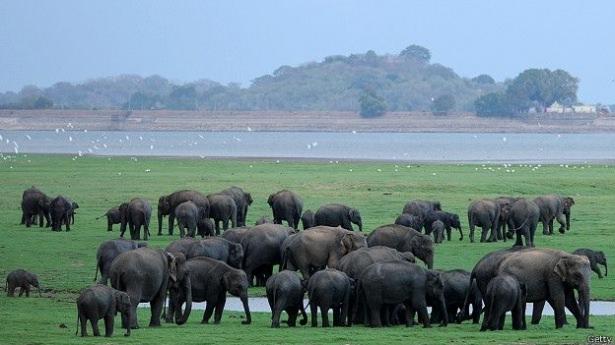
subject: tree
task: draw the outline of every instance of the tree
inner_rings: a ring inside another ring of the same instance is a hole
[[[433,101],[431,108],[432,112],[436,115],[446,115],[448,111],[452,110],[455,106],[455,99],[453,95],[449,94],[445,94],[438,97]]]
[[[427,63],[430,61],[431,55],[430,51],[428,49],[418,45],[413,44],[407,47],[398,54],[402,57],[414,59],[421,62]]]
[[[556,101],[563,104],[568,105],[573,104],[577,99],[576,94],[578,87],[578,79],[573,77],[565,71],[561,70],[550,71],[549,69],[527,69],[519,74],[508,87],[506,91],[506,95],[511,103],[517,111],[524,111],[533,106],[543,109]]]
[[[383,115],[386,111],[387,105],[383,98],[380,97],[371,91],[364,91],[359,98],[360,110],[360,115],[363,117],[377,117]]]
[[[192,85],[184,85],[175,88],[168,97],[167,106],[172,109],[183,110],[195,110],[197,107],[196,103],[196,99],[197,95],[195,87]]]
[[[506,95],[502,93],[491,93],[478,97],[474,103],[475,110],[478,116],[507,116],[514,115],[508,99]]]
[[[479,84],[495,84],[495,80],[490,76],[486,74],[481,74],[471,79],[472,82]]]
[[[53,102],[49,99],[43,96],[38,96],[40,97],[37,97],[33,104],[33,108],[36,109],[49,109],[49,108],[53,107]]]

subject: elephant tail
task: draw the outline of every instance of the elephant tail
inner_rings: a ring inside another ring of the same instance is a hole
[[[463,305],[460,312],[459,313],[456,318],[456,322],[459,323],[469,318],[469,307],[471,302],[472,294],[472,288],[473,284],[476,284],[476,277],[474,272],[472,272],[470,278],[470,282],[468,290],[466,292]]]
[[[95,276],[93,280],[94,281],[98,280],[97,279],[97,275],[99,270],[99,268],[101,265],[101,260],[99,259],[96,264],[95,271]],[[102,275],[102,270],[101,273]]]
[[[529,215],[520,226],[516,228],[508,230],[510,231],[508,232],[518,232],[516,231],[520,230],[525,227],[525,226],[528,222],[530,218]]]
[[[103,217],[107,215],[105,214],[102,215],[97,217],[96,216],[95,220],[98,220]]]
[[[77,310],[76,327],[75,336],[77,336],[78,335],[80,320],[79,305],[77,305]]]

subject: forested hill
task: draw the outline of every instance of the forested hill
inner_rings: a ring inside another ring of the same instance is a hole
[[[434,101],[448,110],[473,110],[475,100],[486,93],[502,91],[505,87],[487,75],[483,75],[470,79],[461,77],[448,67],[430,62],[431,55],[428,49],[413,45],[394,55],[377,55],[374,51],[346,56],[329,56],[318,62],[307,63],[299,66],[281,66],[270,74],[256,78],[249,87],[242,88],[236,84],[223,85],[215,81],[203,80],[177,85],[160,76],[143,77],[128,75],[96,79],[76,84],[60,82],[43,89],[33,86],[26,86],[19,92],[0,93],[0,105],[5,108],[105,108],[144,109],[257,110],[336,110],[359,111],[361,100],[374,100],[388,111],[401,111],[434,110]]]

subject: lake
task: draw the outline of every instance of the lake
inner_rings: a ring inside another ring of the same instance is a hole
[[[12,131],[0,130],[0,152],[7,154],[18,153],[50,153],[84,155],[161,156],[279,158],[373,160],[420,162],[501,162],[524,163],[574,163],[615,161],[615,133],[575,134],[495,133],[360,133],[354,132],[341,133],[321,132],[184,132],[168,131],[144,132],[80,131],[65,129],[55,131]]]

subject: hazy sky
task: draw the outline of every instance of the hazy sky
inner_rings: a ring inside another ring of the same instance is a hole
[[[320,61],[327,55],[359,53],[372,49],[379,53],[397,53],[412,42],[431,49],[433,61],[451,67],[460,75],[470,77],[486,72],[498,80],[515,76],[524,69],[531,67],[563,68],[581,80],[579,94],[580,100],[615,104],[615,1],[491,1],[368,1],[364,0],[290,1],[125,1],[80,1],[0,0],[0,91],[17,90],[28,83],[47,87],[58,81],[79,82],[90,78],[128,73],[144,75],[158,74],[176,81],[187,81],[206,78],[226,83],[234,81],[246,86],[256,77],[269,73],[282,64],[295,65],[310,61]]]

